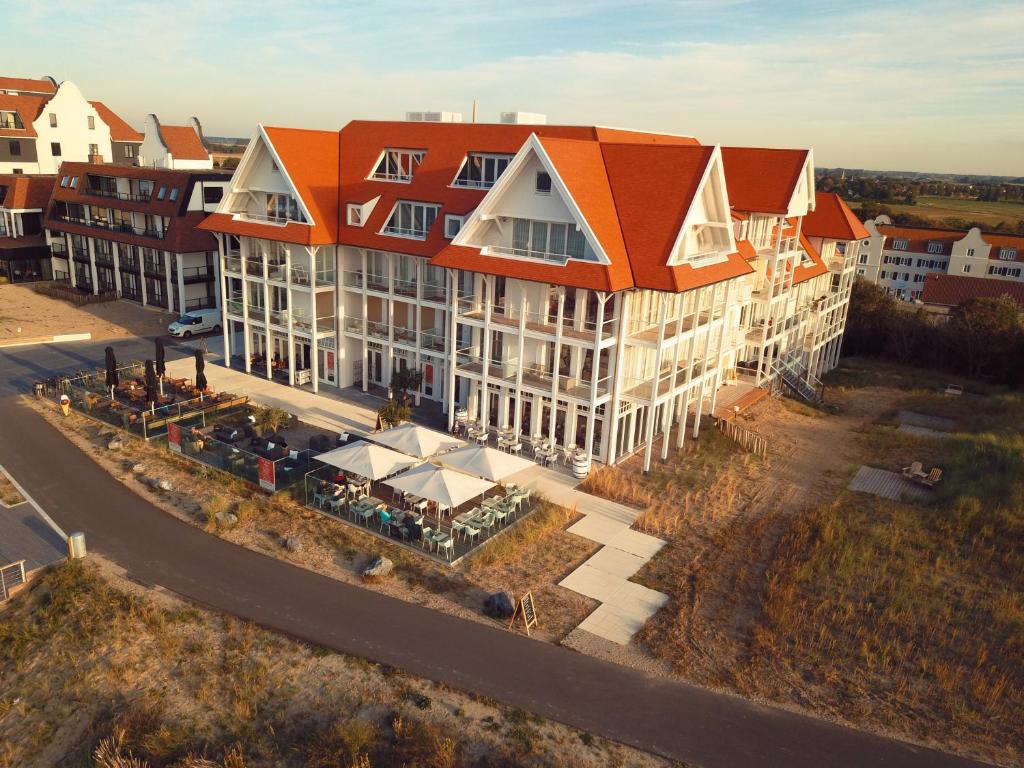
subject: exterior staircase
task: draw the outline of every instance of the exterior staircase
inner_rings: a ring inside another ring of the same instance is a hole
[[[826,405],[820,394],[821,390],[821,382],[806,371],[785,360],[777,360],[772,368],[787,387],[802,399],[815,407],[821,408]]]

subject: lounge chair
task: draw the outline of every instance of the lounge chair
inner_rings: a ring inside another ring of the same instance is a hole
[[[905,478],[915,480],[919,480],[927,475],[923,471],[923,464],[919,461],[915,461],[908,467],[903,468],[902,473]]]
[[[935,466],[927,475],[920,480],[921,483],[927,487],[931,488],[938,484],[942,476],[942,470]]]

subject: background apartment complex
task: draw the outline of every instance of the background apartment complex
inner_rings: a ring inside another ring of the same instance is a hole
[[[696,414],[714,411],[718,397],[783,378],[812,397],[815,378],[836,364],[860,242],[868,234],[836,196],[814,194],[811,152],[702,146],[693,138],[578,126],[355,121],[336,133],[259,127],[220,207],[202,226],[217,233],[221,244],[225,342],[228,355],[247,371],[299,384],[388,389],[394,370],[414,369],[424,374],[418,397],[439,401],[453,422],[457,414],[582,447],[609,464],[645,446],[647,463],[656,437],[673,429],[677,442],[698,429]]]
[[[981,232],[977,227],[967,231],[893,225],[888,216],[880,216],[865,223],[869,236],[863,240],[858,259],[857,275],[879,285],[892,295],[904,300],[922,300],[927,275],[934,274],[1024,282],[1024,236]]]

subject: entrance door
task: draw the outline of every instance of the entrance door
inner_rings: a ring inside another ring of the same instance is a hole
[[[383,385],[382,378],[383,373],[382,368],[382,351],[369,348],[367,355],[367,378],[368,382],[379,385]]]
[[[331,384],[335,384],[335,351],[332,349],[318,348],[318,373],[320,381]]]

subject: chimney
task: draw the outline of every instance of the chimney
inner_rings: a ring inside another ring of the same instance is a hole
[[[103,165],[104,161],[101,154],[90,154],[88,157],[88,161],[90,164]]]

